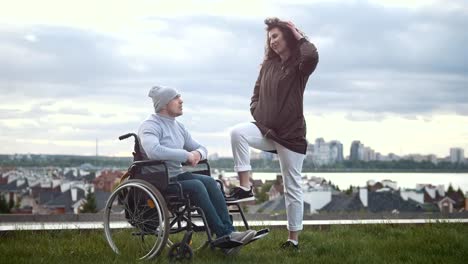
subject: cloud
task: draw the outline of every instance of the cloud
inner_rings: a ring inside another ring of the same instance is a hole
[[[369,72],[369,74],[360,74],[342,75],[338,80],[331,75],[318,75],[316,80],[312,79],[305,96],[305,108],[311,111],[320,112],[347,111],[363,111],[371,113],[422,114],[428,114],[438,112],[451,112],[466,115],[466,110],[468,99],[468,93],[465,92],[468,78],[455,75],[409,74],[398,72],[390,72],[378,73]]]
[[[181,90],[185,103],[185,115],[180,118],[200,139],[222,152],[222,146],[229,146],[228,129],[238,123],[251,121],[249,106],[253,85],[257,77],[265,43],[264,18],[275,14],[294,21],[318,47],[320,60],[317,70],[311,77],[304,98],[304,110],[311,115],[328,117],[340,112],[342,117],[358,126],[364,122],[385,123],[397,118],[418,120],[422,115],[428,124],[435,122],[433,116],[446,115],[468,116],[467,71],[465,45],[468,41],[466,30],[467,6],[465,2],[449,3],[442,1],[296,1],[292,4],[278,1],[267,4],[257,1],[247,3],[229,2],[211,2],[205,5],[147,1],[115,3],[112,10],[107,9],[110,2],[84,2],[67,5],[59,1],[37,4],[25,11],[18,2],[10,4],[0,12],[0,89],[1,96],[0,117],[0,153],[12,151],[10,138],[24,138],[17,145],[18,152],[35,149],[27,145],[56,141],[49,151],[83,151],[99,138],[108,154],[125,152],[115,140],[119,134],[137,130],[139,123],[153,111],[146,91],[155,84],[172,86]],[[79,148],[67,148],[73,140],[91,142]]]

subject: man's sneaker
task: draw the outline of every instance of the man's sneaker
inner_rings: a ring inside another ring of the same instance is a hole
[[[226,197],[226,202],[229,203],[236,203],[240,202],[251,201],[255,199],[253,192],[253,188],[251,185],[250,190],[247,191],[242,188],[238,187],[236,187],[231,191],[230,195]]]
[[[281,245],[281,249],[293,251],[299,251],[299,247],[298,245],[294,245],[294,243],[292,243],[292,242],[288,240],[289,241],[287,241]]]
[[[230,235],[230,239],[239,242],[243,244],[243,245],[247,243],[256,235],[256,231],[254,230],[246,230],[248,231],[240,232],[232,232]],[[236,247],[222,250],[225,255],[232,255],[237,254],[240,250],[242,246],[238,246]]]

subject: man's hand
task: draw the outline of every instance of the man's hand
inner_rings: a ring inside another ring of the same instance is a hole
[[[193,150],[195,151],[191,151],[195,157],[195,164],[192,166],[195,166],[199,163],[201,159],[201,155],[199,151]]]
[[[196,151],[191,151],[187,160],[187,162],[189,165],[194,167],[200,162],[201,158],[201,154],[198,151],[194,150]]]

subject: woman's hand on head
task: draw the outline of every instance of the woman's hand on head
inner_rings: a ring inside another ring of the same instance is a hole
[[[296,39],[298,40],[304,37],[302,34],[297,28],[292,21],[287,21],[285,22],[288,27],[293,33]]]

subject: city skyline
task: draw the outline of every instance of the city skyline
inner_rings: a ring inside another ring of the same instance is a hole
[[[439,156],[433,153],[425,153],[409,152],[405,154],[401,155],[396,152],[391,152],[385,153],[366,145],[368,147],[374,151],[377,154],[384,156],[386,156],[390,154],[395,155],[401,158],[402,157],[414,155],[421,155],[425,156],[434,155],[439,159],[443,159],[448,158],[452,155],[452,150],[456,149],[460,149],[463,154],[466,149],[454,146],[449,148],[447,154]],[[33,153],[29,152],[25,153],[16,152],[14,153],[0,153],[0,155],[53,155],[81,155],[74,153]],[[343,159],[348,160],[350,159],[351,153],[352,143],[349,148],[344,147],[344,144],[338,139],[332,139],[326,143],[329,143],[335,141],[339,143],[343,146]],[[215,155],[221,158],[232,158],[231,152],[224,156],[218,152],[209,152],[207,156]],[[95,144],[94,148],[96,152],[91,154],[85,154],[82,156],[101,156],[98,152],[98,140],[95,140]],[[257,149],[251,147],[251,151],[259,154],[264,151]],[[308,142],[308,145],[314,145],[315,141],[311,141],[313,142]],[[131,156],[131,151],[126,155],[121,157]],[[315,139],[317,140],[320,139],[324,140],[323,136]],[[353,140],[361,143],[366,143],[359,140]],[[113,155],[107,155],[112,157]]]
[[[22,0],[3,4],[0,13],[0,100],[0,154],[21,153],[95,155],[97,139],[99,142],[99,156],[130,156],[134,144],[129,140],[122,142],[117,139],[122,134],[137,131],[139,125],[152,111],[151,99],[147,97],[148,90],[156,84],[174,87],[180,91],[184,100],[184,114],[179,119],[210,152],[230,157],[229,129],[238,123],[253,121],[248,108],[252,91],[262,60],[266,35],[263,22],[266,17],[275,16],[294,22],[318,48],[320,59],[316,72],[310,77],[304,96],[304,116],[307,123],[307,139],[311,142],[320,137],[330,140],[339,139],[348,150],[353,140],[359,140],[382,153],[409,154],[416,153],[446,157],[452,147],[468,149],[468,73],[468,68],[463,56],[468,33],[465,28],[468,6],[467,1],[392,1],[388,0],[336,1],[315,0],[269,1],[199,1],[195,3],[179,1],[98,1],[86,0],[74,3],[51,0],[30,3]]]
[[[399,159],[407,157],[416,156],[430,156],[434,155],[438,159],[449,159],[453,156],[459,156],[459,159],[465,159],[464,154],[464,148],[454,147],[449,148],[446,155],[438,156],[432,153],[421,153],[411,152],[404,155],[400,155],[395,152],[384,153],[376,149],[372,146],[370,146],[359,140],[354,140],[353,143],[356,142],[361,144],[367,148],[371,150],[374,155],[378,155],[385,160],[385,158],[389,158],[388,155],[394,155]],[[338,153],[335,153],[337,161],[344,160],[351,160],[353,144],[351,144],[349,148],[346,148],[339,139],[332,139],[328,141],[321,137],[312,142],[309,142],[308,146],[307,156],[312,155],[313,149],[311,150],[317,143],[317,141],[322,141],[318,144],[323,144],[327,145],[332,144],[337,145],[335,144],[341,145],[341,149],[342,153],[341,154],[338,146]],[[252,148],[252,152],[260,153],[260,151]],[[374,160],[379,160],[379,157],[374,156]],[[343,155],[342,158],[338,156]],[[451,160],[453,162],[457,162],[452,160]],[[216,154],[219,156],[217,152]]]

